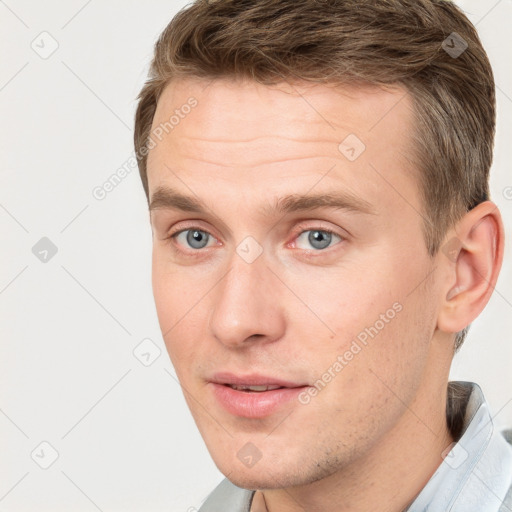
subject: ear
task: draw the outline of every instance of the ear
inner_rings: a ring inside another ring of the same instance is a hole
[[[445,267],[441,275],[446,276],[446,284],[441,287],[442,297],[439,310],[437,327],[444,332],[456,333],[471,323],[482,311],[488,302],[496,284],[503,260],[504,244],[504,227],[498,207],[492,201],[485,201],[466,213],[453,230],[448,234],[439,254],[439,263]]]

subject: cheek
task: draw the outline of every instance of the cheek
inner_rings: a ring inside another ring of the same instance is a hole
[[[188,303],[194,298],[190,298],[190,290],[187,290],[183,275],[179,272],[171,272],[168,265],[161,262],[154,254],[152,272],[152,283],[153,293],[158,320],[163,339],[174,367],[179,366],[179,361],[185,357],[184,351],[189,344],[186,339],[187,325],[191,318],[192,308]]]
[[[364,331],[366,338],[365,344],[356,337],[343,337],[329,354],[324,353],[320,360],[316,353],[316,379],[315,386],[319,391],[306,407],[310,407],[308,420],[318,425],[319,432],[327,432],[334,438],[343,435],[347,443],[373,443],[381,433],[390,428],[404,412],[404,403],[409,403],[413,398],[421,381],[426,360],[426,352],[419,340],[408,338],[410,318],[401,315],[407,315],[405,307],[384,328],[377,332],[372,330]]]
[[[349,417],[358,418],[364,422],[367,415],[371,415],[388,407],[397,409],[382,413],[382,417],[398,415],[402,409],[402,404],[411,400],[419,386],[427,363],[429,342],[431,334],[430,327],[432,316],[425,306],[425,301],[417,298],[396,295],[387,300],[379,299],[365,315],[354,316],[346,321],[351,324],[346,336],[340,336],[330,358],[321,369],[324,376],[327,370],[335,374],[334,383],[324,396],[325,400],[336,403],[341,410],[350,411]],[[329,379],[328,375],[321,380]]]
[[[160,328],[169,356],[180,381],[187,382],[191,377],[191,369],[202,359],[202,355],[205,351],[205,342],[208,338],[207,325],[209,316],[211,296],[207,293],[212,287],[215,281],[210,281],[208,277],[201,278],[190,268],[177,267],[172,265],[162,256],[154,253],[153,257],[152,280],[153,294]]]
[[[165,249],[161,247],[154,246],[152,258],[152,289],[159,321],[163,333],[167,332],[175,325],[177,325],[181,318],[185,319],[187,310],[190,310],[194,302],[198,301],[201,293],[200,286],[201,282],[189,275],[189,271],[171,263],[167,257]]]
[[[321,283],[315,281],[306,298],[312,310],[320,312],[322,323],[317,322],[324,333],[322,345],[307,336],[301,339],[309,345],[308,349],[315,368],[315,377],[320,379],[319,386],[329,387],[331,391],[321,394],[345,407],[354,400],[352,405],[356,408],[359,399],[369,405],[382,402],[381,392],[390,386],[394,389],[412,389],[422,374],[428,351],[428,344],[434,319],[432,307],[428,295],[421,286],[411,294],[413,278],[399,271],[399,266],[388,265],[384,270],[373,265],[365,272],[348,274],[333,280],[323,279]],[[306,331],[308,319],[298,319]]]
[[[162,334],[166,333],[172,326],[175,321],[176,303],[176,288],[178,283],[165,271],[165,266],[159,262],[154,253],[153,253],[152,276],[152,287],[156,310]]]
[[[344,268],[308,274],[308,278],[300,277],[290,282],[290,288],[296,290],[302,301],[290,300],[289,307],[295,311],[295,321],[309,331],[314,326],[317,334],[316,339],[319,335],[328,343],[322,347],[339,354],[349,349],[352,341],[357,338],[362,344],[374,335],[388,329],[400,314],[397,310],[401,310],[397,282],[383,277],[387,272],[379,269],[374,261],[373,265],[352,266],[350,272]]]

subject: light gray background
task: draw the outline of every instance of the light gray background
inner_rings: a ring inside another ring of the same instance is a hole
[[[139,173],[135,168],[103,201],[91,194],[133,155],[132,132],[135,98],[145,78],[154,40],[185,1],[88,0],[57,1],[0,0],[0,127],[0,223],[1,245],[0,278],[0,440],[0,511],[194,511],[222,477],[213,464],[188,411],[162,341],[155,313],[150,281],[151,235]],[[490,403],[498,426],[512,425],[512,264],[512,195],[503,192],[512,185],[512,73],[509,65],[512,51],[512,1],[467,0],[459,2],[478,29],[494,66],[498,88],[498,129],[491,185],[493,198],[504,216],[507,239],[504,267],[491,302],[473,326],[464,347],[453,363],[452,378],[479,382]],[[48,237],[59,250],[46,264],[35,257],[31,249],[43,237]],[[134,348],[147,339],[141,350],[146,367],[133,354]],[[55,449],[59,458],[46,470],[39,466],[51,463]],[[56,43],[58,47],[51,56],[46,55]]]

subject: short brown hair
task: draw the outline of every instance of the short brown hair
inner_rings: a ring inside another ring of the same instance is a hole
[[[461,10],[448,0],[197,0],[174,17],[156,42],[148,79],[138,96],[134,140],[141,178],[148,201],[147,163],[148,143],[158,99],[168,83],[175,78],[214,78],[250,79],[266,85],[292,80],[331,84],[404,85],[413,97],[416,127],[412,135],[415,165],[423,207],[423,230],[426,247],[432,257],[438,252],[448,230],[468,211],[489,198],[489,172],[492,160],[496,115],[494,79],[492,69],[475,28]],[[456,335],[455,349],[460,348],[469,326]]]

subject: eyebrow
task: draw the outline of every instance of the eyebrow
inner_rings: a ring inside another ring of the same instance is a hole
[[[291,194],[278,199],[272,204],[263,205],[261,211],[265,216],[326,208],[349,211],[366,214],[377,215],[376,211],[371,204],[347,191],[337,191],[328,193],[316,194]],[[148,210],[169,209],[201,214],[207,214],[210,209],[195,197],[185,195],[169,187],[161,186],[154,191]]]

